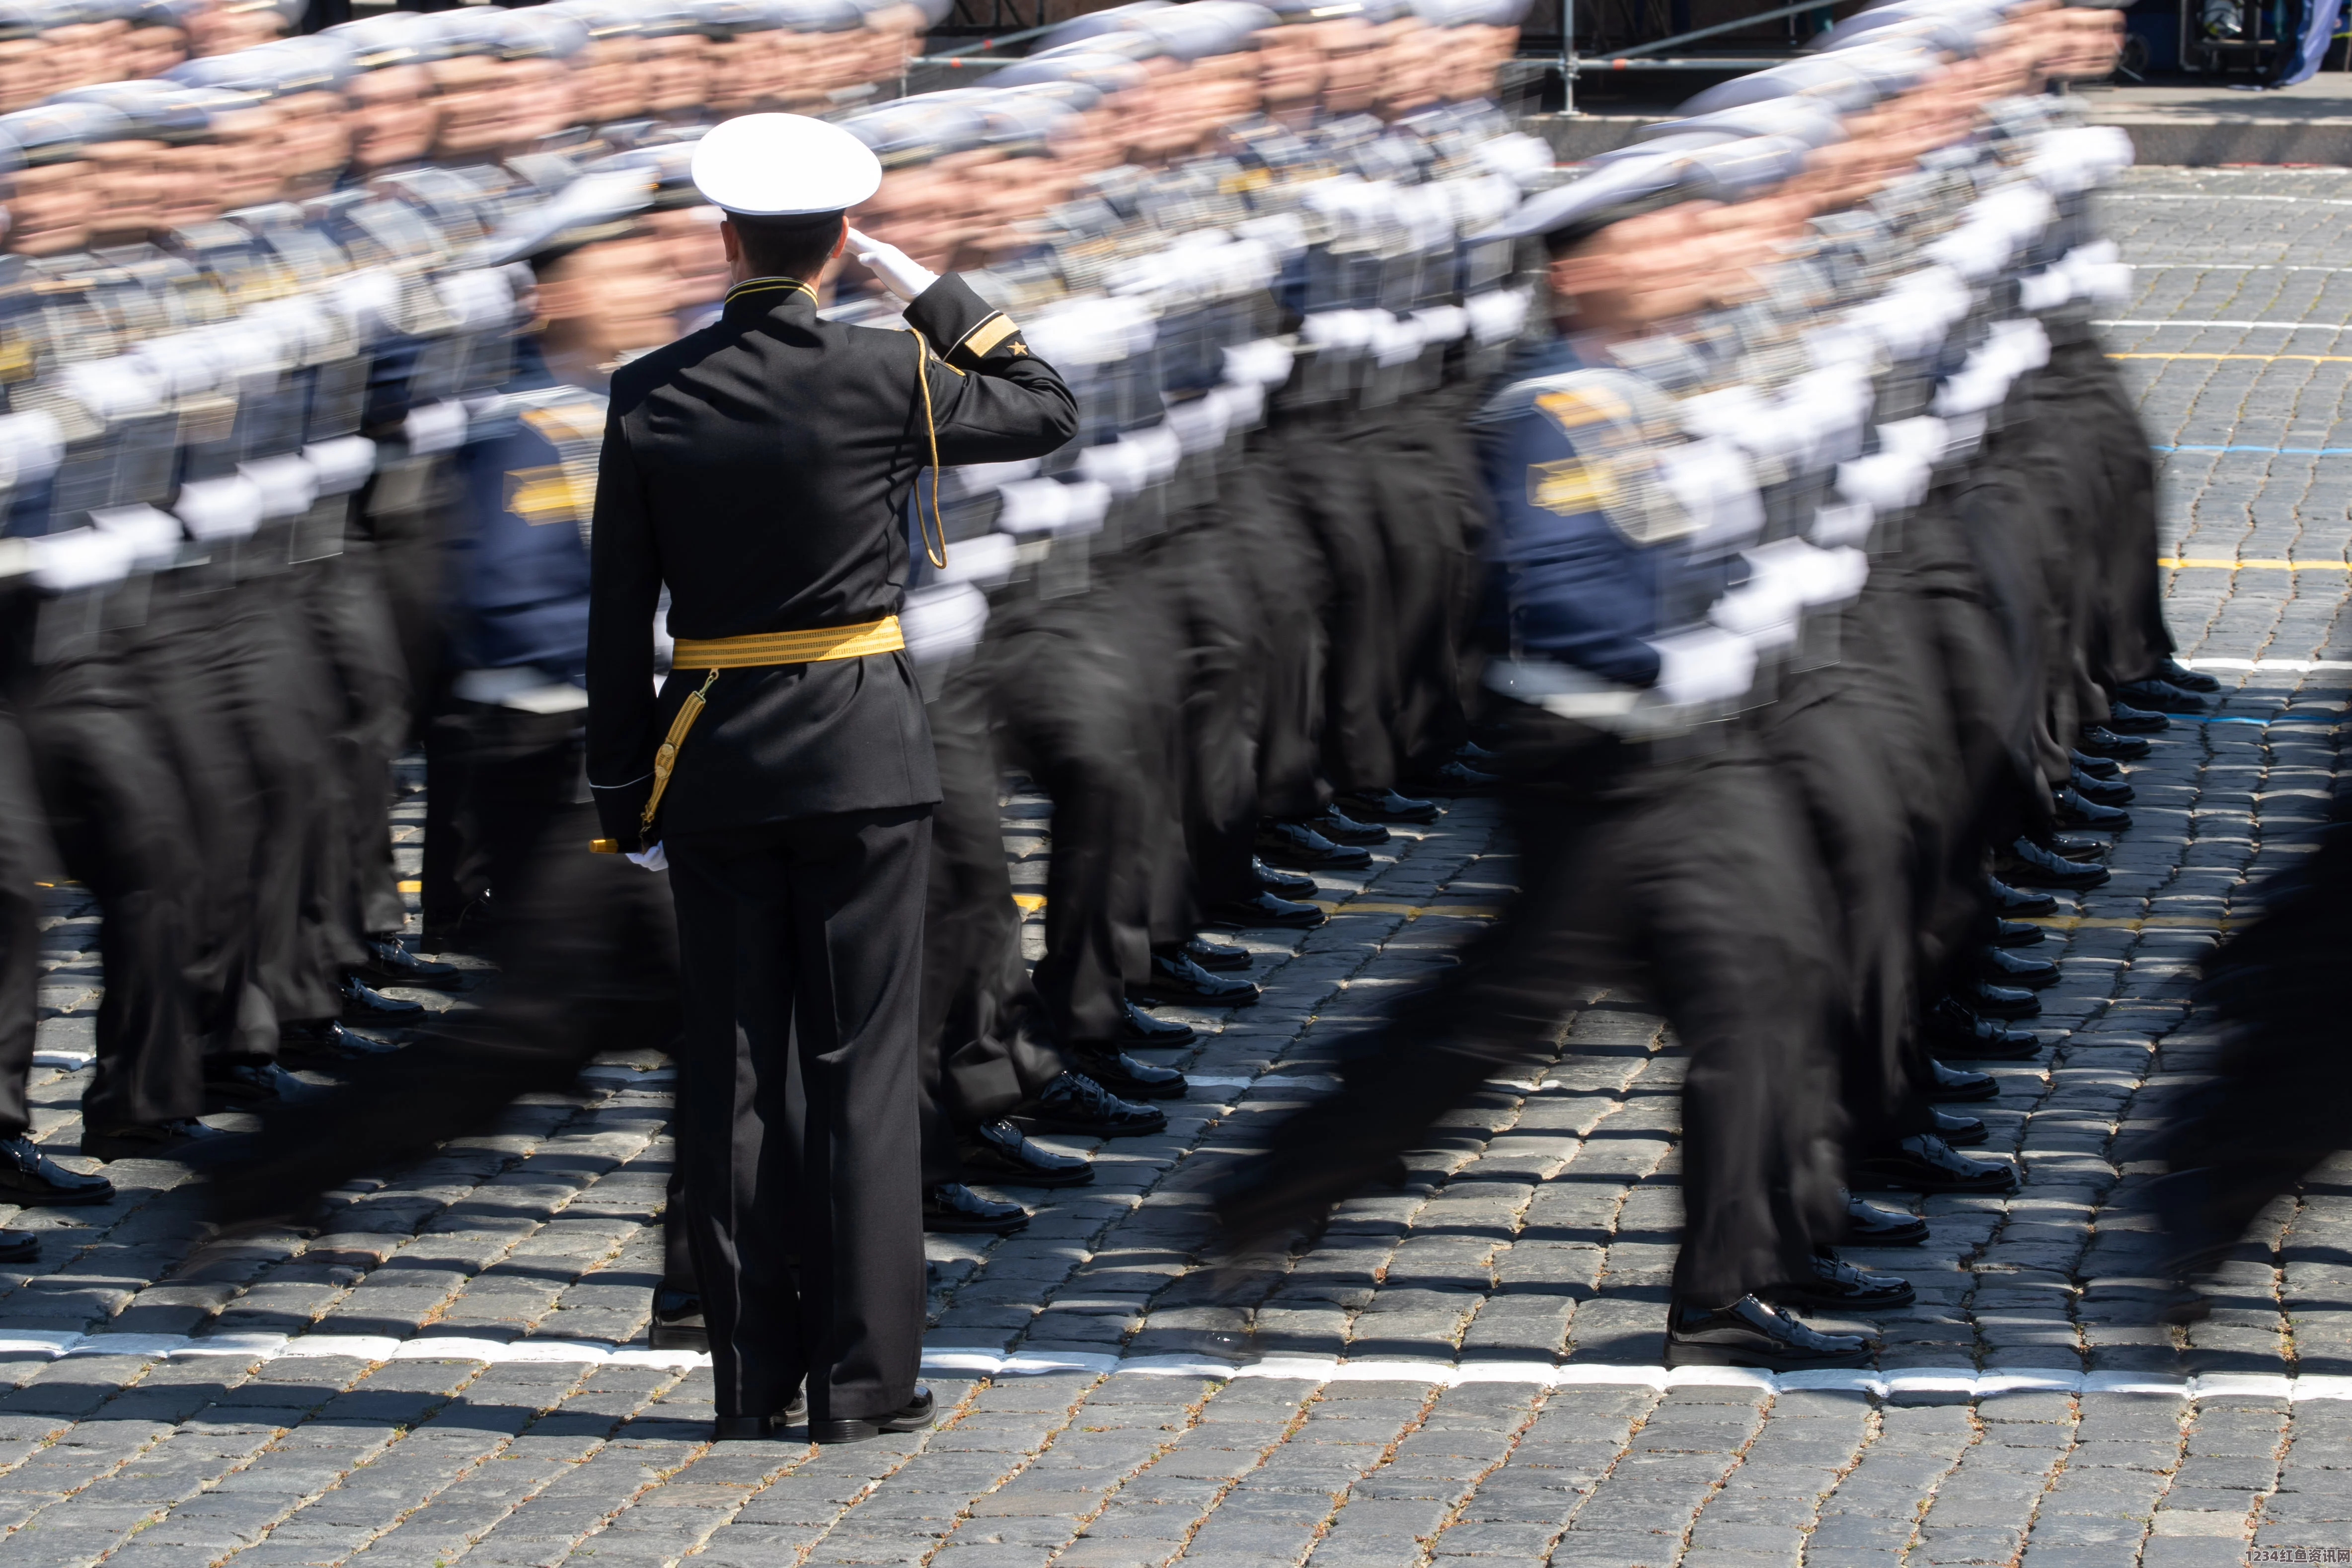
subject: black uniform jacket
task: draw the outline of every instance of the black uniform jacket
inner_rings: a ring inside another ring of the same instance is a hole
[[[783,278],[740,284],[716,323],[621,368],[614,378],[593,523],[587,763],[604,834],[635,847],[658,745],[703,673],[681,667],[655,695],[653,620],[661,586],[670,589],[669,632],[677,639],[714,639],[869,622],[899,612],[909,565],[906,500],[930,453],[923,387],[927,378],[940,465],[1036,458],[1064,444],[1076,429],[1075,402],[1056,371],[1033,356],[1009,321],[953,275],[941,277],[904,312],[933,350],[925,358],[913,333],[823,321],[808,289]],[[826,813],[918,805],[940,799],[932,747],[912,666],[904,653],[723,672],[681,748],[651,837],[730,829]]]

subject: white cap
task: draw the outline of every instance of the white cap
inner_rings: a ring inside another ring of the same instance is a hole
[[[864,202],[878,189],[883,168],[875,154],[857,138],[832,124],[804,116],[760,112],[723,121],[700,139],[690,160],[691,182],[710,203],[725,210],[751,216],[797,216],[838,212]]]

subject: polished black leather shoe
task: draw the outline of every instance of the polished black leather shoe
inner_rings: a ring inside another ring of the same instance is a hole
[[[372,1027],[397,1027],[421,1021],[426,1010],[421,1003],[382,995],[352,975],[346,975],[341,983],[341,1021]]]
[[[1929,1007],[1923,1020],[1923,1036],[1931,1050],[1946,1056],[1974,1060],[2019,1061],[2035,1058],[2042,1048],[2037,1037],[2027,1031],[2011,1030],[1994,1019],[1981,1016],[1957,998],[1947,996]]]
[[[2158,665],[2156,678],[2185,691],[2208,695],[2217,693],[2221,689],[2221,682],[2215,676],[2189,668],[2168,655]]]
[[[104,1129],[85,1128],[79,1144],[82,1154],[107,1163],[121,1159],[175,1159],[185,1154],[194,1145],[229,1135],[193,1118]]]
[[[1166,1114],[1156,1107],[1120,1099],[1081,1072],[1065,1071],[1050,1083],[1029,1107],[1016,1113],[1035,1130],[1108,1138],[1155,1134],[1166,1130]]]
[[[1129,995],[1160,1002],[1213,1009],[1253,1006],[1261,998],[1261,988],[1253,981],[1213,975],[1179,951],[1151,954],[1150,977],[1141,984],[1129,984]]]
[[[1912,1214],[1869,1202],[1849,1194],[1846,1199],[1846,1220],[1842,1240],[1848,1245],[1879,1247],[1922,1244],[1930,1237],[1927,1221]]]
[[[207,1063],[203,1070],[204,1094],[208,1107],[226,1109],[279,1102],[297,1103],[317,1092],[314,1088],[274,1062],[239,1062],[236,1063]]]
[[[1871,1343],[1859,1335],[1827,1333],[1813,1329],[1782,1309],[1748,1294],[1727,1306],[1712,1309],[1681,1303],[1671,1305],[1664,1358],[1667,1365],[1733,1365],[1782,1371],[1858,1366],[1868,1361]]]
[[[2000,1081],[1990,1074],[1951,1066],[1941,1061],[1930,1059],[1932,1080],[1926,1097],[1932,1102],[1945,1103],[1981,1102],[1997,1098],[2000,1092]]]
[[[1996,923],[1996,934],[1993,940],[1994,946],[2004,948],[2021,948],[2038,945],[2045,939],[2042,927],[2023,921],[1999,918]]]
[[[707,1353],[710,1349],[701,1298],[697,1292],[663,1288],[656,1289],[648,1330],[648,1344],[651,1349]]]
[[[1956,1147],[1980,1145],[1989,1140],[1989,1129],[1979,1118],[1963,1115],[1930,1107],[1935,1134],[1949,1145]]]
[[[1979,961],[1981,977],[2002,986],[2041,989],[2055,984],[2061,977],[2059,966],[2046,959],[2011,953],[1997,944],[1979,949]]]
[[[719,1442],[778,1440],[784,1437],[789,1428],[800,1426],[806,1420],[807,1406],[804,1392],[796,1389],[786,1408],[772,1416],[719,1416],[715,1418],[713,1440]]]
[[[2124,736],[2141,736],[2165,731],[2170,727],[2170,721],[2163,713],[2138,707],[2119,700],[2111,701],[2109,716],[2100,727],[2110,733]]]
[[[390,1054],[402,1048],[393,1043],[366,1037],[344,1027],[338,1019],[297,1022],[280,1026],[279,1047],[282,1054],[299,1059],[345,1061]]]
[[[1272,862],[1302,870],[1320,872],[1347,872],[1366,869],[1372,862],[1368,849],[1337,844],[1303,822],[1268,820],[1262,821],[1256,836],[1257,853]]]
[[[2104,860],[2115,848],[2111,841],[2053,831],[2041,841],[2042,847],[2064,859],[2086,863]]]
[[[2001,915],[2018,918],[2029,918],[2053,915],[2058,907],[2056,900],[2045,893],[2025,891],[2012,886],[1995,877],[1988,876],[1987,883],[1995,909]]]
[[[1078,1045],[1074,1051],[1084,1072],[1116,1095],[1130,1100],[1182,1099],[1187,1092],[1188,1082],[1181,1071],[1144,1061],[1123,1051],[1102,1049],[1088,1042]]]
[[[886,1433],[909,1433],[930,1427],[935,1416],[934,1398],[927,1385],[918,1385],[912,1401],[890,1415],[868,1418],[836,1418],[809,1423],[810,1439],[820,1444],[842,1444],[866,1440]]]
[[[1247,948],[1213,942],[1197,935],[1187,940],[1182,948],[1183,955],[1203,969],[1214,972],[1244,971],[1253,966],[1255,955]]]
[[[1837,1259],[1833,1254],[1814,1257],[1811,1274],[1771,1287],[1762,1293],[1769,1300],[1789,1304],[1808,1305],[1832,1311],[1869,1312],[1893,1310],[1913,1304],[1917,1293],[1906,1280],[1893,1274],[1863,1269]]]
[[[2084,800],[2102,806],[2117,807],[2125,805],[2136,799],[2136,791],[2130,785],[2113,776],[2095,776],[2078,765],[2071,770],[2070,780],[2072,790]]]
[[[1433,794],[1452,797],[1486,794],[1499,787],[1500,778],[1458,758],[1447,761],[1420,781],[1420,785]]]
[[[959,1141],[959,1155],[968,1174],[996,1186],[1058,1188],[1088,1185],[1096,1178],[1089,1160],[1052,1151],[1026,1138],[1010,1121],[1001,1119],[972,1129]]]
[[[2127,684],[2117,688],[2116,697],[2137,709],[2163,714],[2196,715],[2207,712],[2209,706],[2202,695],[2164,679],[2151,679]]]
[[[464,984],[465,971],[457,966],[424,957],[409,949],[394,936],[374,936],[367,941],[368,958],[352,972],[375,985],[394,985],[455,990]]]
[[[1980,1018],[2012,1019],[2038,1016],[2041,1010],[2040,1000],[2032,990],[2018,987],[2002,986],[1979,979],[1965,983],[1953,996],[1961,1006]]]
[[[1858,1188],[1931,1193],[2008,1194],[2020,1185],[2015,1167],[2006,1160],[1961,1155],[1933,1134],[1919,1134],[1903,1139],[1895,1150],[1853,1161],[1850,1184]]]
[[[39,1250],[38,1232],[0,1228],[0,1263],[30,1261],[37,1258]]]
[[[1336,844],[1366,847],[1390,842],[1391,835],[1386,826],[1361,821],[1348,816],[1335,807],[1303,824]]]
[[[2125,735],[2103,727],[2086,725],[2077,743],[2077,749],[2103,758],[2128,761],[2145,758],[2153,750],[2150,743],[2137,737]]]
[[[1349,816],[1361,822],[1400,822],[1423,824],[1435,821],[1441,810],[1434,800],[1406,796],[1391,789],[1342,794],[1335,803]]]
[[[1119,1030],[1120,1039],[1127,1043],[1140,1044],[1157,1049],[1180,1047],[1190,1043],[1199,1037],[1191,1026],[1177,1020],[1160,1019],[1139,1007],[1132,1000],[1123,1000],[1124,1014]]]
[[[1019,1204],[987,1198],[961,1183],[935,1184],[925,1191],[922,1207],[923,1229],[932,1233],[1010,1235],[1025,1228],[1031,1218],[1027,1210]]]
[[[1253,856],[1252,871],[1261,890],[1295,902],[1309,901],[1317,896],[1320,889],[1311,877],[1271,866],[1261,858]]]
[[[116,1195],[111,1183],[105,1176],[75,1172],[53,1160],[25,1134],[0,1143],[0,1201],[26,1207],[89,1205],[109,1201]]]
[[[2080,749],[2069,749],[2070,767],[2078,775],[2085,775],[2095,780],[2113,782],[2122,779],[2123,771],[2119,763],[2108,758],[2090,755]]]
[[[2114,806],[2097,803],[2071,785],[2053,793],[2054,820],[2064,826],[2101,831],[2123,831],[2132,827],[2133,820],[2129,812]]]
[[[1314,904],[1293,902],[1270,892],[1261,892],[1248,899],[1223,902],[1203,911],[1204,917],[1210,924],[1238,929],[1266,928],[1287,929],[1312,929],[1325,924],[1328,916]]]
[[[2111,873],[2103,866],[2074,862],[2021,837],[2014,841],[2002,860],[2000,875],[2011,883],[2023,887],[2079,891],[2099,886],[2110,880]]]

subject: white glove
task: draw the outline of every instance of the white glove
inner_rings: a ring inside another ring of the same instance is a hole
[[[651,872],[665,872],[669,868],[662,841],[657,841],[643,852],[627,852],[626,858],[631,862]]]
[[[1660,656],[1661,667],[1654,690],[1660,700],[1672,706],[1729,701],[1746,694],[1752,684],[1757,663],[1756,647],[1744,636],[1712,627],[1701,627],[1652,641],[1651,645]]]
[[[918,264],[898,248],[870,238],[854,228],[847,230],[847,236],[859,262],[881,279],[891,293],[905,302],[910,303],[938,281],[938,275]]]

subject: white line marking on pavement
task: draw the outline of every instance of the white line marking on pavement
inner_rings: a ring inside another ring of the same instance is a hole
[[[2320,660],[2265,659],[2253,660],[2222,657],[2183,659],[2182,664],[2192,669],[2309,672],[2336,670],[2352,670],[2352,661]]]
[[[1864,1392],[1882,1398],[1933,1393],[1982,1398],[2014,1393],[2135,1393],[2193,1399],[2228,1397],[2352,1400],[2352,1376],[2216,1374],[2176,1379],[2126,1372],[2078,1373],[2059,1369],[1937,1367],[1774,1374],[1746,1368],[1500,1362],[1457,1364],[1409,1359],[1272,1356],[1246,1364],[1178,1355],[1120,1357],[1104,1354],[926,1347],[921,1366],[932,1375],[1015,1376],[1067,1373],[1317,1382],[1409,1381],[1447,1385],[1486,1383],[1572,1386],[1741,1386],[1777,1392],[1816,1390]],[[18,1330],[0,1335],[0,1356],[123,1355],[152,1360],[224,1357],[249,1362],[345,1357],[373,1363],[410,1360],[457,1360],[485,1363],[596,1364],[692,1368],[709,1364],[705,1354],[646,1349],[593,1341],[521,1339],[509,1342],[450,1336],[401,1340],[373,1335],[238,1333],[205,1337]]]
[[[2211,270],[2278,270],[2293,272],[2341,273],[2352,271],[2352,267],[2312,264],[2249,264],[2211,261],[2174,261],[2126,264],[2137,270],[2158,271],[2174,269]]]
[[[2112,319],[2093,321],[2094,326],[2153,329],[2160,328],[2207,329],[2273,329],[2290,330],[2326,330],[2338,333],[2352,329],[2352,323],[2326,323],[2252,320]]]

